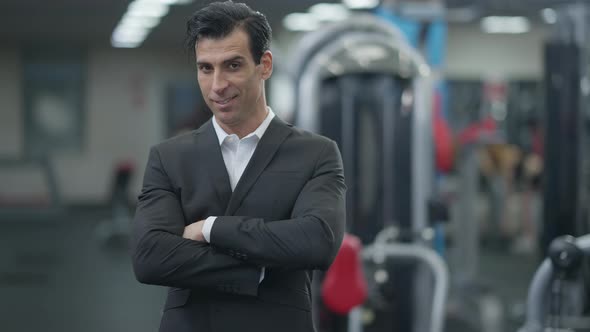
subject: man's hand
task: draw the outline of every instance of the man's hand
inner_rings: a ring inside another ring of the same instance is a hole
[[[202,232],[203,225],[205,220],[201,220],[199,221],[191,224],[185,227],[182,237],[188,239],[196,241],[205,242],[206,242]]]

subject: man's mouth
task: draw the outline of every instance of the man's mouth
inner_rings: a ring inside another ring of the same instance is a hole
[[[220,100],[214,100],[215,103],[223,106],[224,105],[228,104],[230,102],[235,98],[238,96],[234,96],[226,99]]]

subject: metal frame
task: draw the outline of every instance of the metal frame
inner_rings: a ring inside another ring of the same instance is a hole
[[[526,318],[524,326],[518,332],[540,332],[544,331],[545,314],[546,314],[545,300],[551,288],[551,283],[554,276],[554,269],[550,258],[545,258],[541,265],[537,270],[534,275],[529,289],[526,306]],[[590,234],[577,238],[575,243],[586,255],[590,255]]]
[[[364,249],[362,255],[364,260],[368,260],[376,262],[383,262],[390,258],[409,258],[424,263],[430,270],[434,278],[434,294],[430,310],[428,325],[427,332],[438,332],[443,331],[445,319],[445,306],[449,290],[449,272],[443,259],[432,249],[420,244],[410,244],[394,243],[387,241],[395,235],[395,230],[391,228],[387,228],[379,233],[374,244],[369,246]],[[350,315],[349,324],[349,332],[363,332],[362,323],[357,310],[357,314]]]
[[[320,87],[322,80],[346,74],[363,73],[384,73],[411,81],[411,89],[402,96],[402,107],[407,104],[412,115],[411,158],[411,230],[412,234],[421,235],[428,227],[427,202],[432,191],[434,172],[433,167],[431,99],[432,93],[430,70],[421,56],[405,39],[399,30],[384,20],[372,15],[357,15],[350,20],[338,23],[305,37],[298,48],[298,56],[295,60],[293,77],[296,81],[296,106],[292,113],[296,124],[305,129],[317,132],[321,126],[319,110]],[[444,323],[444,310],[449,286],[448,273],[445,264],[435,251],[428,248],[427,240],[418,236],[414,243],[405,244],[380,242],[390,229],[385,229],[377,242],[365,251],[365,256],[370,257],[375,249],[387,257],[402,258],[410,258],[424,263],[434,276],[434,302],[428,297],[423,297],[424,287],[415,289],[414,295],[417,299],[413,304],[413,331],[442,331]],[[356,58],[350,54],[367,47],[383,48],[387,50],[387,57],[376,60],[369,65],[363,62],[364,58],[360,56]],[[359,314],[357,309],[349,317],[349,331],[358,331],[363,328],[357,324]],[[431,282],[430,276],[417,269],[415,273],[417,284],[424,285]],[[343,158],[351,158],[353,154],[345,149],[352,148],[353,144],[343,144]],[[395,164],[394,157],[384,161],[391,166]],[[394,220],[384,220],[385,225],[392,224]],[[431,313],[422,309],[432,305]],[[345,122],[341,130],[347,130]],[[348,135],[342,135],[342,140],[346,139]]]
[[[376,17],[362,15],[351,20],[333,26],[317,34],[313,34],[307,39],[302,41],[302,54],[295,62],[295,68],[304,69],[298,81],[296,100],[300,102],[295,113],[296,123],[301,127],[311,131],[317,132],[319,124],[319,115],[317,102],[319,95],[319,84],[322,79],[336,74],[322,70],[328,61],[332,59],[340,52],[347,49],[356,44],[367,44],[371,43],[398,50],[398,58],[391,61],[390,66],[378,69],[405,78],[413,78],[413,113],[412,140],[413,144],[412,165],[413,172],[412,185],[412,224],[414,233],[418,234],[428,226],[426,203],[432,190],[433,177],[424,175],[433,174],[432,138],[430,129],[432,125],[431,108],[431,92],[432,88],[429,68],[417,51],[410,46],[396,29],[388,23]],[[314,45],[325,41],[322,51],[312,55],[308,54],[316,49]],[[352,73],[366,70],[360,63],[357,68],[349,68],[345,73]],[[326,39],[339,31],[343,34],[326,41]],[[349,155],[343,150],[343,155]]]

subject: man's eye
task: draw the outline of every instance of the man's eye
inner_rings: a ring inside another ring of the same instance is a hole
[[[240,63],[236,63],[238,62],[234,63],[231,63],[230,66],[231,69],[238,69],[240,67]]]
[[[211,66],[207,65],[200,65],[199,68],[200,71],[207,72],[211,70]]]

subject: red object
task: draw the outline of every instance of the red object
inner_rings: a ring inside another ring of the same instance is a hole
[[[493,118],[489,117],[478,123],[473,124],[468,127],[461,132],[458,139],[461,145],[463,145],[476,142],[479,138],[486,135],[490,135],[494,134],[497,130],[497,126],[496,122]]]
[[[348,314],[350,310],[364,302],[367,297],[367,284],[362,269],[361,250],[362,248],[360,240],[355,236],[349,234],[345,234],[341,247],[331,267],[329,268],[323,281],[321,292],[323,302],[330,311],[340,314]]]
[[[123,160],[119,162],[118,162],[116,166],[116,171],[120,173],[123,172],[130,173],[134,171],[135,169],[135,165],[133,161],[129,160]]]
[[[532,137],[532,149],[533,153],[537,154],[538,156],[543,157],[543,151],[544,153],[543,146],[543,136],[540,129],[537,128],[533,130]]]
[[[508,89],[507,84],[502,81],[495,81],[490,81],[484,82],[483,88],[485,100],[488,102],[501,101],[505,101],[507,97]]]
[[[453,140],[451,130],[442,115],[442,111],[441,98],[439,94],[436,94],[434,100],[434,108],[433,131],[436,167],[439,172],[447,173],[451,171],[453,167],[454,154],[453,151]]]

